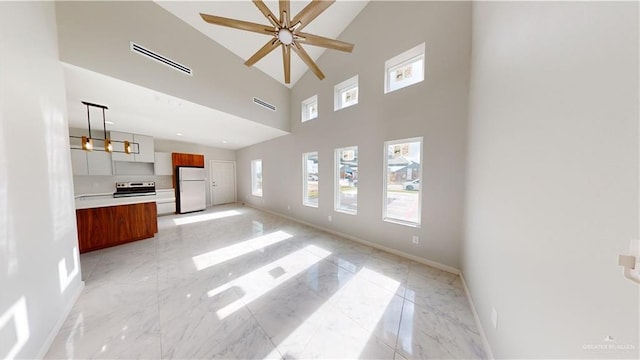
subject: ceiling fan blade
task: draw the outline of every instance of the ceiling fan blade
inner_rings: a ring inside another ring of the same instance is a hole
[[[338,50],[346,52],[353,52],[354,44],[349,43],[333,39],[323,37],[306,33],[296,32],[295,35],[300,36],[296,40],[297,42],[322,47]]]
[[[280,24],[285,25],[283,26],[287,28],[289,27],[290,17],[290,1],[288,0],[279,0],[280,22]]]
[[[261,12],[272,24],[275,27],[279,26],[277,18],[265,4],[262,0],[252,0],[253,2],[258,8]]]
[[[270,35],[274,35],[275,31],[274,27],[245,21],[227,18],[211,15],[200,13],[200,15],[204,21],[213,24],[249,31],[264,34]]]
[[[325,78],[325,76],[315,62],[311,58],[305,50],[298,44],[294,42],[291,47],[296,53],[314,73],[317,77],[321,80]]]
[[[265,56],[271,52],[281,44],[280,40],[274,39],[270,39],[266,44],[247,60],[244,64],[247,66],[251,66],[253,65]]]
[[[314,0],[310,3],[291,20],[291,26],[295,26],[296,24],[301,23],[296,30],[300,30],[305,27],[319,15],[335,2],[335,0]]]
[[[285,84],[289,84],[290,82],[290,70],[291,52],[291,48],[294,46],[282,44],[283,53],[284,73],[285,80]]]

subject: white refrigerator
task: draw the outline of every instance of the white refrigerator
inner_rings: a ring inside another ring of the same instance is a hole
[[[206,208],[206,190],[205,169],[203,168],[185,167],[177,167],[177,193],[176,204],[178,213],[185,213],[203,210]]]

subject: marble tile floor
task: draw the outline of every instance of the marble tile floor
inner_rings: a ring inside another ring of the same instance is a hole
[[[459,277],[451,274],[248,207],[231,205],[211,208],[204,212],[159,217],[159,233],[153,238],[81,255],[81,265],[85,288],[46,356],[50,359],[75,358],[109,358],[113,359],[152,358],[202,359],[207,358],[243,359],[345,359],[486,358],[485,351]]]

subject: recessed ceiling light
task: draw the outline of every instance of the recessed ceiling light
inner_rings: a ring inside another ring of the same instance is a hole
[[[114,125],[115,123],[111,121],[105,121],[105,123],[110,125]]]
[[[183,134],[181,133],[176,133],[177,136],[183,136]]]
[[[221,141],[225,144],[229,142],[225,140]]]

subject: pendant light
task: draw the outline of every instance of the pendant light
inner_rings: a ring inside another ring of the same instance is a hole
[[[104,142],[104,151],[109,152],[113,152],[113,147],[110,139],[107,136],[105,111],[109,108],[106,106],[82,101],[82,104],[86,105],[87,109],[88,128],[89,136],[82,136],[82,149],[86,151],[93,151],[93,140],[91,132],[90,107],[97,107],[102,109],[103,118]]]
[[[102,107],[103,121],[103,127],[105,139],[104,140],[104,145],[105,151],[110,153],[113,152],[113,147],[110,140],[107,135],[106,126],[105,110],[108,109],[106,106]]]
[[[127,141],[112,140],[107,136],[106,123],[106,116],[105,114],[108,107],[104,105],[97,104],[81,101],[81,103],[87,107],[88,136],[69,136],[73,139],[81,139],[81,149],[85,151],[102,151],[111,153],[139,154],[139,143]],[[104,138],[93,138],[91,129],[90,110],[91,107],[96,107],[102,109]],[[94,139],[98,144],[103,142],[103,146],[94,147]],[[114,150],[114,143],[118,144],[117,146],[118,150]],[[71,149],[79,149],[72,145]],[[123,144],[122,149],[119,144]]]

